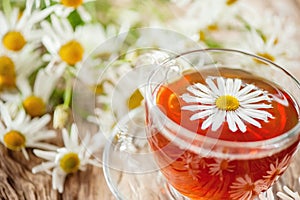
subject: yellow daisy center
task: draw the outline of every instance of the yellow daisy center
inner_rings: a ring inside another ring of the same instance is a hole
[[[16,76],[15,67],[14,63],[9,57],[5,56],[1,56],[0,59],[0,89],[4,88],[5,87],[11,87],[15,86]]]
[[[83,0],[61,0],[61,2],[64,6],[69,7],[77,8],[77,6],[78,8],[81,4],[82,6]]]
[[[270,54],[266,52],[264,53],[257,53],[257,55],[267,59],[273,62],[275,61],[275,57]]]
[[[230,6],[236,3],[238,0],[227,0],[226,3],[229,7]]]
[[[221,110],[232,111],[236,110],[239,106],[240,105],[238,100],[237,98],[230,95],[225,95],[218,97],[216,100],[216,106]]]
[[[207,26],[207,29],[210,31],[217,31],[219,28],[217,24],[215,23],[213,24],[211,24]]]
[[[59,56],[60,54],[61,59],[70,65],[74,65],[78,62],[82,60],[84,52],[84,50],[81,44],[78,42],[74,40],[68,42],[62,46],[61,47],[59,51]]]
[[[205,41],[206,39],[206,35],[204,31],[199,31],[199,35],[198,33],[199,37],[199,41]]]
[[[140,106],[143,99],[143,97],[139,90],[137,89],[129,98],[127,104],[127,105],[129,109],[130,110],[131,110],[138,107],[139,106]]]
[[[3,139],[4,141],[5,146],[9,149],[15,151],[17,151],[25,147],[25,145],[26,139],[24,135],[18,131],[14,130],[13,130],[11,131],[10,131],[5,134]]]
[[[25,38],[24,37],[21,32],[15,31],[10,31],[5,34],[2,41],[4,46],[8,49],[14,51],[19,51],[25,46],[26,42]]]
[[[80,160],[78,156],[78,154],[74,153],[70,152],[72,153],[68,153],[63,156],[60,161],[60,166],[63,170],[64,172],[69,173],[73,173],[78,171],[80,164]]]
[[[41,116],[46,113],[46,105],[43,100],[39,97],[35,96],[28,96],[23,102],[23,106],[26,112],[32,117],[37,117]]]

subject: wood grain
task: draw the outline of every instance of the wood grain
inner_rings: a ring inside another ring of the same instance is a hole
[[[0,145],[0,199],[7,200],[62,200],[79,200],[86,199],[84,200],[106,199],[104,200],[114,199],[111,194],[106,184],[102,170],[103,169],[89,166],[86,171],[81,171],[75,174],[70,174],[67,178],[65,184],[65,190],[63,194],[59,194],[56,190],[52,190],[51,180],[51,176],[45,173],[31,174],[31,168],[41,162],[41,160],[37,158],[30,152],[30,161],[25,160],[21,152],[12,152],[8,150],[2,145]]]

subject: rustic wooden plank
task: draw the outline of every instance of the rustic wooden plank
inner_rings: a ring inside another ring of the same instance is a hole
[[[36,158],[31,152],[30,155],[30,161],[25,160],[21,152],[12,152],[8,150],[2,145],[0,145],[0,199],[19,200],[62,200],[60,199],[69,200],[79,200],[86,199],[84,200],[105,199],[113,199],[104,179],[103,173],[101,168],[90,166],[84,171],[69,175],[65,183],[65,190],[63,194],[60,194],[56,191],[52,190],[51,180],[51,176],[45,173],[31,174],[31,168],[41,162],[41,159]]]

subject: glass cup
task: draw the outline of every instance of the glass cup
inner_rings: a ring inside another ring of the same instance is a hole
[[[275,181],[282,175],[289,165],[298,147],[300,129],[299,118],[300,84],[292,75],[283,68],[264,58],[237,50],[223,49],[205,49],[187,52],[177,56],[171,57],[155,68],[149,79],[145,92],[146,122],[146,128],[149,146],[160,169],[172,193],[180,199],[219,199],[248,200],[253,199],[272,186]]]

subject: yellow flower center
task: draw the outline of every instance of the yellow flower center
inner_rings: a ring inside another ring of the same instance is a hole
[[[61,47],[59,51],[59,56],[60,54],[61,59],[70,65],[74,65],[78,62],[82,60],[84,52],[84,50],[81,44],[78,42],[74,40],[71,41],[67,43],[62,46]]]
[[[139,90],[137,89],[129,98],[127,104],[127,105],[129,109],[130,110],[131,110],[138,107],[139,106],[140,106],[143,99],[143,97]]]
[[[237,98],[230,95],[223,95],[225,96],[221,96],[216,99],[216,106],[221,110],[232,111],[236,110],[239,106],[240,105],[238,100]]]
[[[0,59],[0,89],[2,89],[6,87],[13,87],[15,86],[16,76],[15,67],[14,63],[9,57],[5,56],[1,56]]]
[[[61,2],[64,6],[69,7],[77,8],[77,6],[78,8],[81,4],[82,6],[83,0],[61,0]]]
[[[26,139],[24,135],[18,131],[14,130],[13,130],[11,131],[10,131],[5,134],[3,139],[4,141],[5,146],[9,149],[15,151],[17,151],[25,147],[25,145]]]
[[[236,3],[238,0],[227,0],[226,3],[229,7],[230,6]]]
[[[4,46],[8,49],[14,51],[19,51],[25,46],[26,42],[25,38],[24,37],[21,32],[15,31],[10,31],[5,34],[2,41]]]
[[[199,31],[198,36],[199,34],[199,41],[205,41],[206,39],[206,35],[204,31]]]
[[[275,61],[275,57],[270,54],[266,52],[264,53],[257,53],[257,55],[267,59],[273,62]],[[258,62],[260,62],[259,60]]]
[[[64,172],[69,173],[73,173],[78,171],[80,164],[80,160],[78,156],[78,154],[74,153],[70,152],[72,153],[68,153],[63,156],[60,161],[60,166],[63,170]]]
[[[46,113],[46,106],[44,102],[40,97],[34,96],[28,96],[23,102],[23,106],[26,112],[32,117],[37,117],[41,116]]]
[[[207,26],[207,29],[210,31],[217,31],[219,28],[217,24],[215,23],[213,24],[211,24]]]

